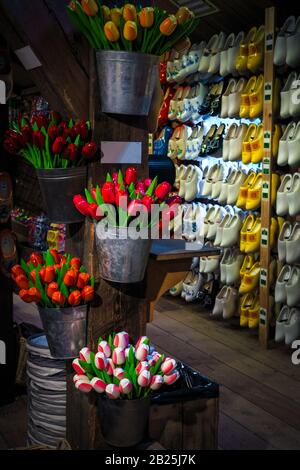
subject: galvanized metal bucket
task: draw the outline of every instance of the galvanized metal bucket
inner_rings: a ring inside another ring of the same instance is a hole
[[[45,308],[38,306],[39,313],[40,315],[50,351],[53,358],[62,359],[68,359],[77,357],[79,352],[86,345],[87,317],[87,306],[60,308]]]
[[[102,278],[117,283],[135,283],[143,280],[148,261],[151,244],[150,238],[144,239],[133,239],[128,237],[128,228],[108,228],[107,230],[103,224],[99,223],[96,226],[96,245],[98,254],[99,266],[99,271]]]
[[[73,202],[73,196],[81,193],[86,186],[87,180],[87,167],[77,167],[79,168],[57,169],[42,169],[36,170],[42,195],[44,209],[51,222],[60,223],[73,223],[80,222],[85,218],[75,209]]]
[[[150,399],[122,400],[114,400],[103,397],[98,398],[98,412],[100,423],[101,432],[105,441],[112,446],[117,447],[133,447],[147,437],[150,406]]]
[[[158,79],[158,71],[159,57],[154,55],[122,51],[106,51],[98,50],[96,54],[97,69],[100,92],[101,106],[101,111],[105,113],[146,116],[149,114],[150,109]]]

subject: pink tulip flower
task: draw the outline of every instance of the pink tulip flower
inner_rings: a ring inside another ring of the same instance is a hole
[[[123,379],[125,375],[125,371],[121,368],[116,368],[115,370],[114,368],[113,374],[118,380],[122,380]]]
[[[137,349],[136,347],[135,355],[137,360],[141,362],[146,360],[149,353],[149,346],[145,344],[140,344],[140,345]]]
[[[107,358],[111,356],[111,349],[107,341],[101,341],[98,345],[98,352],[102,352]]]
[[[127,332],[124,331],[117,334],[116,335],[114,339],[114,346],[117,348],[125,349],[128,347],[129,341],[129,336]]]
[[[95,391],[98,393],[104,393],[106,389],[107,384],[104,381],[97,377],[94,377],[90,382],[90,383]]]
[[[79,364],[79,359],[77,358],[73,360],[72,363],[73,368],[77,374],[81,375],[81,374],[85,375],[85,371],[83,367]]]
[[[131,393],[133,386],[132,388],[132,383],[127,378],[123,378],[120,382],[119,387],[121,393],[126,395],[130,393]]]
[[[125,361],[126,360],[125,355],[125,350],[119,347],[116,347],[113,352],[112,359],[114,364],[117,365],[122,365]]]
[[[149,371],[144,369],[138,377],[137,381],[140,386],[144,388],[149,386],[149,385],[151,381],[151,375]]]
[[[151,382],[150,386],[151,390],[156,390],[160,389],[164,382],[164,380],[163,376],[159,375],[154,375],[151,380]]]
[[[91,362],[90,355],[91,352],[89,348],[87,347],[85,347],[81,349],[79,353],[80,359],[81,360],[85,362],[89,363]]]
[[[145,343],[145,341],[148,345],[149,344],[149,340],[147,336],[141,336],[138,340],[136,344],[136,348],[137,350],[140,345]]]
[[[107,359],[103,352],[98,352],[95,356],[95,365],[99,370],[103,370],[106,369],[107,365]]]
[[[161,371],[165,374],[169,374],[176,368],[177,364],[175,360],[170,358],[166,358],[164,362],[161,365]]]
[[[160,359],[162,355],[156,351],[155,350],[152,354],[152,358],[155,362],[155,363]]]
[[[110,357],[107,361],[107,366],[106,370],[108,374],[108,375],[112,376],[115,368],[115,366],[111,358]]]
[[[83,381],[89,382],[89,380],[87,376],[82,374],[75,374],[73,378],[73,382],[76,383],[78,380]]]
[[[120,395],[120,390],[118,386],[113,384],[109,384],[106,386],[106,390],[105,390],[108,397],[108,398],[113,399],[118,399]]]
[[[144,370],[149,370],[149,363],[147,361],[143,361],[141,362],[137,365],[135,370],[136,370],[137,375],[138,375]]]
[[[85,381],[81,381],[79,380],[75,383],[75,387],[82,392],[87,393],[89,393],[93,388],[91,384],[91,383]]]
[[[172,374],[164,376],[164,383],[168,385],[172,385],[174,383],[179,379],[180,375],[178,371],[176,369]]]

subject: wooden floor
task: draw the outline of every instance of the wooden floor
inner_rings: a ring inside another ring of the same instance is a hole
[[[256,333],[232,327],[227,323],[210,319],[208,311],[202,311],[198,304],[188,305],[183,301],[165,297],[157,305],[154,322],[148,326],[148,335],[160,350],[178,358],[220,384],[220,406],[219,445],[220,449],[300,449],[300,366],[293,366],[291,360],[291,350],[283,346],[270,350],[265,350],[259,346]]]
[[[230,324],[210,319],[208,311],[202,311],[198,304],[188,305],[180,300],[164,297],[157,306],[154,322],[148,326],[147,334],[158,349],[183,361],[220,384],[219,449],[300,449],[300,366],[293,366],[291,362],[291,351],[284,347],[269,350],[265,350],[259,346],[256,333],[230,326]],[[0,409],[0,449],[20,447],[26,444],[26,397],[19,397],[16,402]]]

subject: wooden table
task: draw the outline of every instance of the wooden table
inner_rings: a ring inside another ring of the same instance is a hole
[[[220,249],[213,247],[198,247],[191,243],[188,243],[182,240],[158,240],[153,242],[151,249],[150,257],[147,272],[146,297],[149,304],[149,321],[153,320],[155,305],[162,295],[182,280],[184,279],[190,269],[193,257],[199,257],[216,256],[220,254]]]

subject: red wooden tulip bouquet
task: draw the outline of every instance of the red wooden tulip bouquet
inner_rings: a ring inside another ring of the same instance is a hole
[[[4,147],[10,154],[19,154],[23,157],[37,169],[45,169],[77,167],[83,165],[92,159],[97,154],[97,146],[95,142],[91,140],[91,125],[89,121],[81,121],[75,122],[71,119],[67,122],[62,120],[59,113],[52,113],[52,117],[38,116],[30,123],[27,119],[21,118],[19,122],[13,122],[10,129],[6,133],[6,138],[4,142]]]
[[[128,222],[137,215],[140,211],[151,212],[152,207],[156,206],[162,209],[162,216],[170,215],[172,206],[182,203],[182,199],[177,196],[172,196],[170,193],[173,187],[167,182],[163,182],[157,185],[157,178],[152,179],[148,178],[138,181],[137,176],[137,170],[133,167],[129,167],[124,176],[121,171],[112,175],[107,174],[106,181],[101,187],[97,186],[90,191],[85,190],[86,197],[79,195],[75,195],[73,199],[74,205],[81,214],[88,216],[95,220],[101,220],[102,216],[97,208],[111,205],[114,207],[117,220],[111,219],[114,226],[121,227],[127,226]]]
[[[105,393],[108,398],[113,399],[132,399],[147,398],[154,392],[160,389],[164,384],[170,385],[176,382],[179,377],[179,373],[176,369],[177,365],[175,359],[167,358],[155,351],[150,350],[149,338],[141,336],[135,346],[129,345],[129,336],[127,332],[121,332],[119,333],[110,335],[107,341],[100,338],[98,344],[98,350],[95,355],[88,347],[82,349],[79,354],[79,358],[74,359],[73,363],[73,367],[76,373],[74,377],[75,387],[81,391],[87,393],[93,390],[101,394]]]
[[[199,24],[199,20],[195,18],[193,13],[186,7],[180,7],[175,15],[171,15],[166,11],[150,7],[137,7],[133,4],[128,3],[120,8],[116,7],[111,9],[105,5],[101,5],[98,0],[86,0],[76,1],[72,0],[67,7],[67,11],[70,18],[73,23],[87,39],[94,49],[134,51],[143,53],[161,55],[172,48],[174,45],[184,37],[192,33]]]
[[[83,305],[93,300],[94,296],[94,278],[87,273],[79,258],[73,258],[69,255],[61,255],[55,250],[50,250],[43,255],[39,253],[32,253],[27,264],[23,259],[20,265],[14,265],[11,271],[12,278],[19,289],[19,295],[22,300],[27,303],[35,302],[40,306],[46,308],[77,306]]]

